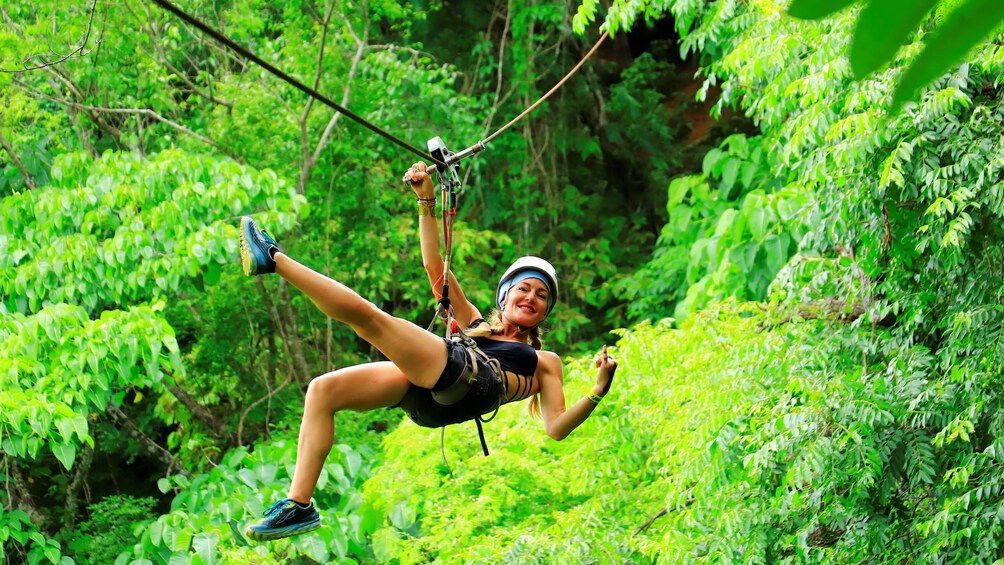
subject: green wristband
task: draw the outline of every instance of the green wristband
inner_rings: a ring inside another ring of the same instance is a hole
[[[586,396],[589,400],[595,404],[599,404],[603,397],[594,393],[591,392]]]

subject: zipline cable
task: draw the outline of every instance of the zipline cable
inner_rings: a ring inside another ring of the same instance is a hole
[[[390,141],[415,154],[433,163],[430,174],[441,168],[445,171],[449,164],[416,148],[352,112],[270,64],[208,25],[165,0],[152,0],[158,5],[225,45],[240,55],[253,62],[287,83]],[[487,144],[531,112],[568,81],[594,53],[608,36],[608,32],[604,31],[595,44],[577,64],[557,83],[547,92],[517,116],[483,140],[465,150],[453,155],[453,164],[461,159],[480,152]]]
[[[524,117],[538,106],[565,83],[594,53],[608,36],[608,32],[604,31],[592,48],[587,53],[563,78],[538,100],[509,122],[494,132],[480,143],[487,144],[500,134]]]
[[[451,165],[465,158],[478,153],[484,149],[487,144],[535,109],[568,81],[595,52],[610,34],[605,30],[594,45],[572,69],[546,93],[517,116],[491,134],[483,140],[455,154],[451,154],[448,160]],[[440,165],[438,161],[426,170],[430,174],[437,172]]]
[[[331,100],[258,57],[245,48],[196,18],[183,11],[166,0],[152,0],[157,4],[197,28],[244,57],[252,61],[282,80],[390,141],[419,156],[445,168],[447,164],[399,139]]]

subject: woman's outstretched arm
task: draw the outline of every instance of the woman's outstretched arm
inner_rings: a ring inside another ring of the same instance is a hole
[[[436,195],[431,177],[426,171],[426,165],[422,162],[418,162],[409,169],[405,176],[419,200],[419,229],[420,243],[423,262],[429,281],[437,298],[441,296],[445,266],[442,254],[438,224],[439,218],[435,212],[435,203]],[[457,320],[461,327],[466,327],[482,314],[469,302],[452,272],[449,280],[450,300]],[[433,206],[424,206],[430,202]]]
[[[566,409],[563,387],[563,371],[560,359],[554,352],[538,351],[538,367],[537,376],[540,380],[541,409],[547,434],[552,438],[559,441],[566,437],[589,417],[598,404],[596,399],[600,399],[608,392],[618,362],[606,354],[605,345],[598,359],[597,381],[593,388],[591,395],[584,396]]]

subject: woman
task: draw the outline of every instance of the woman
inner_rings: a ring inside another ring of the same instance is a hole
[[[457,322],[466,329],[485,356],[473,354],[462,342],[443,339],[407,321],[389,315],[342,284],[301,265],[278,249],[278,245],[247,216],[241,221],[240,248],[245,274],[256,275],[275,272],[306,294],[325,314],[346,324],[390,360],[344,368],[313,379],[308,388],[298,442],[296,467],[287,498],[274,503],[265,513],[265,520],[248,527],[247,536],[259,540],[277,539],[320,528],[320,518],[310,499],[334,438],[334,414],[339,411],[401,407],[419,425],[434,427],[470,420],[497,408],[499,404],[534,397],[530,409],[541,414],[547,435],[560,441],[586,419],[609,388],[618,363],[603,350],[597,361],[598,373],[593,392],[566,408],[562,387],[563,377],[561,361],[555,353],[539,350],[538,326],[546,319],[556,301],[557,282],[552,265],[539,258],[521,258],[506,271],[497,287],[497,312],[487,324],[450,273],[451,300]],[[445,268],[440,252],[433,186],[424,163],[416,163],[405,176],[418,197],[420,240],[425,269],[434,287],[441,283]]]

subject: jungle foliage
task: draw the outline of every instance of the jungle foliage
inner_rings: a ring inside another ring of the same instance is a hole
[[[431,303],[417,255],[411,199],[396,181],[411,159],[236,58],[145,3],[126,2],[119,11],[51,1],[3,5],[2,66],[39,69],[1,74],[0,295],[0,538],[10,561],[82,563],[117,555],[117,563],[304,562],[634,563],[681,562],[983,563],[1004,560],[1004,422],[1001,415],[1004,257],[1000,37],[983,42],[894,113],[889,111],[901,80],[943,36],[951,6],[924,11],[902,32],[903,47],[858,80],[853,45],[873,2],[809,21],[791,18],[782,3],[727,0],[561,4],[522,1],[475,8],[472,3],[271,3],[239,0],[228,4],[184,3],[266,58],[344,98],[354,111],[420,141],[439,134],[453,145],[482,137],[545,91],[591,45],[597,20],[617,33],[607,51],[543,110],[470,163],[456,251],[469,294],[487,304],[497,265],[528,252],[556,258],[564,288],[547,344],[566,358],[566,398],[574,402],[594,378],[586,350],[615,327],[620,368],[610,395],[571,437],[553,443],[523,410],[507,406],[486,428],[492,457],[482,457],[473,424],[448,429],[444,465],[435,431],[420,428],[389,412],[338,416],[339,436],[314,495],[326,525],[310,536],[252,545],[239,532],[289,485],[303,390],[312,375],[374,355],[347,331],[324,320],[303,297],[273,279],[244,279],[235,260],[235,218],[253,211],[296,255],[397,315],[424,323]],[[625,29],[644,30],[672,26],[678,42],[653,41],[645,54],[630,54]],[[696,141],[683,123],[703,102],[721,121]],[[146,472],[147,481],[125,488],[108,462]],[[674,92],[698,68],[697,102],[682,104]]]
[[[9,2],[0,7],[0,217],[0,329],[3,405],[0,427],[4,556],[15,561],[89,560],[116,550],[140,559],[210,561],[234,537],[227,520],[249,521],[288,476],[269,468],[258,473],[240,450],[274,457],[259,464],[286,468],[306,386],[314,375],[379,356],[347,330],[324,319],[305,298],[273,279],[247,280],[236,267],[235,226],[239,215],[252,213],[304,262],[348,284],[389,312],[425,324],[434,308],[417,252],[413,199],[397,179],[415,159],[223,49],[148,2],[113,5],[97,2]],[[693,105],[666,102],[679,75],[669,63],[642,56],[637,68],[624,39],[545,106],[469,165],[455,247],[457,269],[474,300],[487,305],[499,264],[528,253],[555,257],[569,306],[556,314],[549,341],[555,349],[582,351],[598,343],[626,309],[610,285],[643,261],[660,225],[665,184],[705,143],[701,137],[688,152],[670,150],[686,131],[670,120]],[[366,118],[417,145],[438,134],[457,149],[482,137],[534,101],[582,56],[593,40],[569,33],[575,6],[534,2],[481,7],[387,3],[241,2],[183,2],[181,6]],[[402,417],[393,411],[340,417],[339,434],[353,460],[340,475],[361,482],[379,456],[378,439]],[[347,526],[347,533],[302,550],[318,562],[370,553],[363,530]],[[133,519],[147,525],[134,548],[111,530],[100,542],[95,530]],[[671,42],[652,43],[650,53],[666,53]],[[205,512],[229,499],[233,511]],[[673,155],[650,167],[650,156]],[[210,474],[221,490],[205,486]]]

